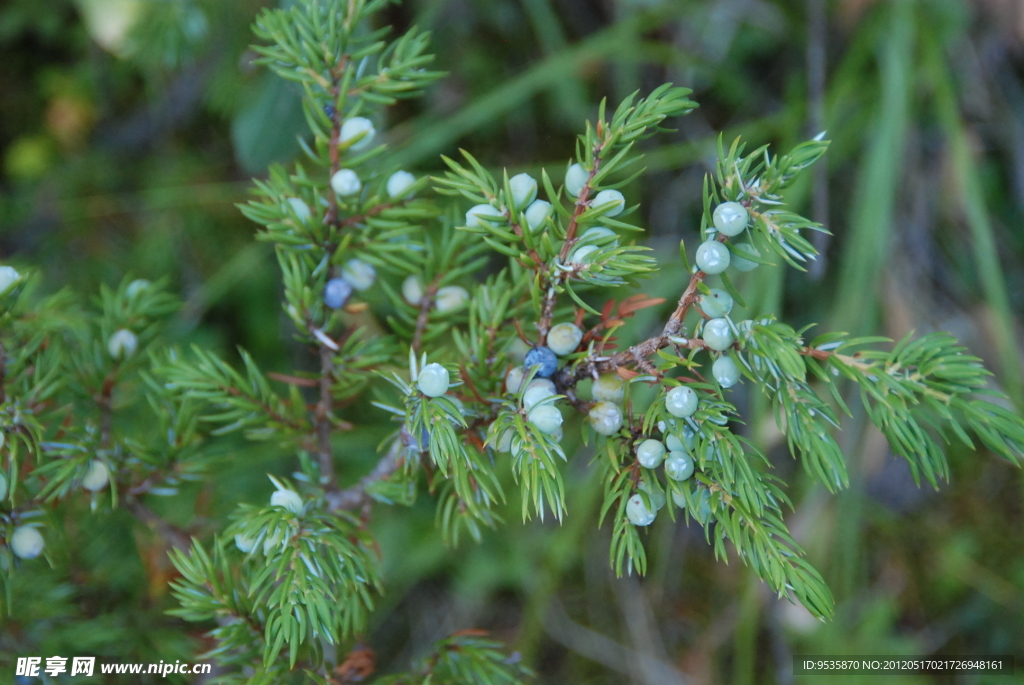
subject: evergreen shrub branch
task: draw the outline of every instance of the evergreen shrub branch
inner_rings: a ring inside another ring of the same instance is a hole
[[[240,209],[274,247],[283,282],[283,307],[309,360],[300,370],[265,370],[243,349],[235,359],[169,345],[163,326],[179,305],[161,283],[127,279],[83,307],[70,293],[42,294],[34,276],[0,266],[0,579],[28,571],[45,552],[58,508],[86,497],[95,511],[124,506],[173,546],[175,615],[206,626],[220,683],[349,682],[374,676],[371,616],[386,579],[368,522],[378,506],[410,505],[424,488],[435,503],[441,538],[454,545],[501,525],[508,472],[513,475],[522,518],[575,515],[565,479],[564,423],[581,428],[605,491],[600,517],[610,530],[610,562],[617,574],[647,571],[644,530],[659,516],[684,517],[702,527],[719,560],[734,553],[772,589],[826,620],[835,611],[831,592],[785,524],[791,502],[761,448],[738,431],[742,419],[729,389],[744,380],[766,395],[791,451],[810,475],[834,493],[849,484],[847,460],[834,437],[845,411],[844,382],[857,385],[865,411],[900,456],[934,488],[949,475],[943,443],[955,439],[1020,464],[1024,453],[1024,422],[1008,408],[985,368],[944,332],[899,341],[797,330],[771,316],[753,321],[733,314],[743,302],[732,275],[780,262],[801,270],[816,254],[807,232],[826,230],[787,208],[783,193],[829,146],[821,135],[784,154],[720,143],[715,170],[704,179],[701,243],[694,252],[681,243],[679,297],[657,332],[645,339],[618,339],[628,318],[664,302],[636,290],[641,279],[680,265],[642,245],[641,214],[625,195],[644,171],[638,144],[694,109],[689,90],[668,84],[610,107],[603,100],[565,168],[496,177],[469,152],[442,159],[445,171],[433,179],[391,166],[384,135],[387,107],[419,94],[443,74],[430,70],[429,35],[413,29],[396,38],[371,24],[387,0],[300,0],[283,9],[266,9],[255,22],[261,64],[301,88],[308,129],[302,162],[272,167]],[[237,431],[296,459],[292,479],[274,478],[269,504],[241,503],[227,527],[177,526],[162,519],[148,500],[178,496],[181,482],[208,478],[225,462],[215,456],[224,435]],[[479,630],[468,629],[443,640],[408,673],[380,676],[378,683],[515,683],[530,673]],[[394,421],[372,468],[360,470],[346,442],[358,430],[354,403]]]

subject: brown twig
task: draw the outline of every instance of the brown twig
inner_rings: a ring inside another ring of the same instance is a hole
[[[387,453],[378,462],[372,471],[361,479],[357,484],[345,489],[334,489],[327,492],[326,497],[328,507],[331,511],[356,510],[370,502],[371,498],[367,492],[368,488],[378,481],[384,480],[403,467],[405,459],[403,446],[400,440],[395,440]]]
[[[190,539],[186,532],[163,519],[136,498],[125,502],[125,507],[137,518],[151,528],[165,540],[175,548],[184,552],[190,549]]]

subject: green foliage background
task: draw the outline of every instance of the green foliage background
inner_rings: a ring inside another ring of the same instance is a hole
[[[612,101],[669,81],[692,88],[701,108],[646,146],[648,175],[626,191],[641,203],[654,248],[674,252],[681,237],[696,245],[703,174],[714,161],[717,131],[785,149],[825,128],[834,144],[817,169],[787,194],[790,204],[833,230],[821,272],[758,268],[744,287],[754,316],[772,311],[796,327],[811,322],[861,335],[950,330],[993,369],[1019,409],[1024,403],[1019,338],[1024,286],[1024,12],[1014,0],[716,0],[411,0],[384,13],[398,31],[415,24],[434,33],[435,66],[450,73],[421,99],[394,109],[385,135],[405,167],[419,174],[442,172],[440,156],[465,146],[488,168],[522,171],[561,167],[573,152],[574,136],[605,95]],[[442,545],[429,501],[405,509],[377,507],[372,525],[382,547],[386,591],[367,639],[384,670],[404,666],[430,643],[462,628],[487,628],[537,669],[540,682],[683,682],[786,683],[790,653],[1015,654],[1024,665],[1024,566],[1020,472],[1000,460],[950,446],[951,482],[938,492],[916,489],[909,471],[860,413],[845,421],[839,444],[851,457],[850,489],[831,497],[790,459],[763,397],[739,395],[749,436],[765,444],[797,507],[788,523],[836,594],[837,620],[818,625],[801,609],[778,603],[742,564],[718,565],[699,528],[661,518],[648,535],[649,576],[616,580],[607,567],[608,529],[596,529],[601,483],[582,467],[566,477],[573,514],[563,523],[521,523],[512,497],[504,529],[453,552]],[[235,207],[269,162],[294,158],[304,124],[296,89],[252,65],[250,23],[264,2],[138,1],[139,22],[116,46],[101,46],[103,0],[10,0],[0,8],[0,263],[41,269],[47,288],[91,293],[126,276],[168,279],[187,304],[173,324],[173,337],[227,352],[242,343],[262,368],[288,373],[303,356],[280,305],[280,277],[272,252]],[[63,550],[76,574],[51,580],[43,563],[15,589],[18,610],[0,626],[0,655],[90,653],[128,661],[188,660],[201,645],[201,629],[167,616],[171,568],[160,540],[124,512],[92,517],[84,507],[67,526]],[[224,446],[225,476],[163,515],[207,533],[241,502],[264,502],[272,488],[264,473],[288,476],[293,457],[242,440]],[[372,467],[377,438],[348,443],[341,478],[352,482]],[[665,268],[643,291],[671,299],[686,285],[677,271]],[[353,405],[345,418],[389,430],[380,411]],[[666,314],[646,309],[630,326],[638,338]],[[83,525],[103,527],[84,547],[72,541]],[[12,672],[0,657],[0,683]],[[927,682],[922,676],[886,682]]]

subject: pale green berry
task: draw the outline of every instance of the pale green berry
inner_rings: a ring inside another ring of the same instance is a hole
[[[359,291],[364,291],[370,288],[375,281],[376,275],[375,269],[372,265],[357,259],[351,259],[343,266],[341,277],[346,281],[354,288]]]
[[[748,211],[742,204],[735,202],[725,202],[717,206],[713,213],[713,222],[716,230],[727,236],[734,236],[739,234],[746,228],[748,221]]]
[[[600,375],[593,383],[592,392],[593,399],[597,401],[603,401],[617,403],[621,403],[624,398],[625,392],[625,382],[616,373]]]
[[[527,388],[542,387],[548,389],[551,394],[555,394],[556,390],[554,382],[547,378],[535,378],[528,384]]]
[[[722,318],[716,318],[706,322],[703,329],[703,339],[706,345],[712,350],[721,351],[728,349],[734,341],[734,338],[731,327],[726,319]]]
[[[710,491],[705,488],[702,488],[698,496],[698,504],[696,518],[702,524],[707,524],[711,517],[712,512]]]
[[[719,318],[727,316],[731,311],[734,305],[734,299],[726,291],[719,289],[711,289],[709,295],[701,295],[699,302],[700,309],[709,317],[714,318]]]
[[[467,227],[485,227],[491,225],[490,219],[499,219],[504,217],[503,213],[498,209],[489,204],[478,204],[467,211],[465,219]]]
[[[730,263],[730,253],[727,247],[721,243],[714,240],[709,240],[702,243],[698,248],[696,254],[696,263],[698,268],[702,271],[708,274],[718,274],[724,272],[728,267]]]
[[[301,198],[288,198],[287,201],[294,215],[298,218],[300,222],[305,223],[309,221],[312,215],[310,208]]]
[[[134,297],[151,286],[151,281],[144,279],[135,279],[126,287],[126,295],[130,298]]]
[[[510,428],[504,430],[498,438],[494,445],[495,450],[502,453],[507,453],[511,451],[512,441],[516,431]]]
[[[417,306],[421,304],[423,297],[423,286],[419,277],[415,275],[410,275],[402,282],[402,293],[403,297],[410,305]]]
[[[368,147],[372,142],[376,132],[374,127],[371,121],[363,117],[354,117],[348,119],[341,125],[339,138],[342,144],[348,143],[354,140],[349,146],[351,150],[356,151],[362,150]]]
[[[549,202],[542,200],[534,200],[527,208],[525,212],[525,216],[527,224],[531,232],[535,232],[544,226],[552,211],[552,206]]]
[[[510,342],[506,351],[510,358],[519,362],[523,362],[526,356],[532,348],[524,341],[518,337],[514,337]]]
[[[268,555],[283,543],[283,537],[279,530],[275,530],[274,534],[264,538],[263,547],[263,554]]]
[[[525,370],[521,367],[513,367],[507,374],[505,380],[506,388],[507,392],[514,394],[518,394],[522,386],[523,381],[525,377]]]
[[[582,330],[574,324],[566,322],[555,325],[550,329],[547,339],[547,345],[557,356],[564,356],[572,353],[579,345],[582,340],[583,334]]]
[[[597,251],[598,246],[586,244],[574,249],[569,255],[567,261],[571,264],[582,265],[590,261],[588,256]]]
[[[665,439],[665,443],[669,451],[683,451],[685,448],[684,444],[675,434],[669,433]]]
[[[653,485],[645,478],[639,482],[638,489],[647,494],[651,505],[656,512],[663,508],[667,501],[664,490],[658,485]]]
[[[357,193],[361,190],[362,184],[356,172],[349,169],[340,169],[330,178],[330,185],[336,194],[343,197],[353,195]]]
[[[751,244],[747,242],[743,242],[733,245],[733,253],[731,257],[731,266],[742,272],[748,272],[758,267],[758,263],[745,258],[739,255],[747,254],[756,257],[760,257],[760,252]]]
[[[603,226],[594,226],[585,231],[581,237],[581,240],[592,242],[596,242],[603,238],[609,237],[613,237],[617,239],[617,234],[610,228]]]
[[[543,404],[532,409],[529,413],[529,420],[542,432],[548,434],[553,434],[559,429],[563,421],[562,415],[558,408],[550,404]]]
[[[665,460],[664,465],[665,474],[669,478],[676,481],[685,481],[694,473],[694,461],[688,454],[682,451],[672,451]]]
[[[539,403],[545,399],[554,395],[555,393],[553,390],[543,386],[533,386],[527,388],[523,396],[523,407],[529,412]]]
[[[666,451],[663,443],[654,439],[647,439],[640,443],[636,450],[637,459],[641,466],[648,469],[653,469],[658,467],[664,459]]]
[[[2,501],[6,498],[8,491],[8,482],[6,476],[0,471],[0,501]]]
[[[45,542],[39,531],[33,526],[24,525],[16,528],[10,539],[10,546],[14,554],[20,558],[25,559],[32,559],[38,557],[42,552],[45,546]]]
[[[635,494],[629,498],[626,508],[626,515],[631,524],[635,526],[648,526],[656,519],[656,512],[650,510],[641,495]]]
[[[119,329],[110,336],[107,345],[108,351],[111,357],[116,360],[126,359],[132,356],[136,353],[138,346],[138,340],[136,336],[132,331],[125,329]]]
[[[389,197],[393,199],[397,199],[404,198],[408,193],[408,189],[415,183],[416,179],[412,173],[400,170],[392,174],[388,179],[386,185],[386,190]]]
[[[445,286],[437,290],[434,302],[436,309],[440,312],[454,311],[465,306],[469,299],[469,294],[467,290],[460,286]]]
[[[241,534],[236,534],[234,537],[234,541],[237,548],[242,552],[246,554],[250,553],[255,546],[256,540],[245,536]]]
[[[696,412],[698,405],[698,398],[694,390],[686,386],[678,386],[670,390],[666,395],[666,407],[669,413],[679,418],[685,418],[691,416]]]
[[[82,487],[87,490],[92,491],[97,491],[106,486],[109,481],[109,470],[107,466],[103,461],[97,460],[93,460],[90,464],[87,472],[82,481]]]
[[[445,394],[448,390],[450,386],[450,375],[448,370],[440,364],[436,363],[430,363],[421,369],[417,378],[417,387],[423,394],[429,397],[439,397]]]
[[[301,514],[304,508],[303,501],[300,495],[294,491],[289,489],[278,489],[272,495],[270,501],[271,506],[280,507],[297,514]]]
[[[623,414],[621,408],[617,405],[610,402],[598,402],[592,406],[588,414],[590,422],[596,432],[601,435],[608,436],[612,435],[619,431],[623,423]]]
[[[592,207],[599,207],[611,203],[611,207],[604,212],[605,216],[613,217],[621,214],[625,207],[625,202],[623,194],[617,190],[611,189],[599,191],[591,203]]]
[[[525,172],[512,177],[509,181],[509,185],[512,196],[513,206],[519,209],[529,204],[535,200],[537,193],[537,181]]]
[[[589,179],[589,172],[577,163],[573,163],[567,170],[565,178],[565,188],[567,193],[573,197],[577,197]]]
[[[674,489],[670,489],[672,501],[673,501],[675,505],[681,509],[686,509],[686,501],[684,495],[680,492],[678,492]]]
[[[738,367],[731,357],[727,356],[723,356],[716,360],[713,365],[712,370],[714,377],[722,388],[729,388],[735,385],[740,379],[740,372]]]
[[[12,288],[15,283],[19,280],[20,276],[18,272],[13,267],[7,266],[0,266],[0,296]]]

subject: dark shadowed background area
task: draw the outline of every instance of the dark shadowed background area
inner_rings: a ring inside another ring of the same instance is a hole
[[[644,292],[673,298],[684,287],[682,270],[671,265],[680,239],[696,245],[703,176],[713,162],[718,133],[784,149],[824,129],[833,143],[823,163],[787,196],[796,208],[834,231],[809,274],[764,266],[740,284],[755,314],[776,312],[797,327],[813,323],[862,335],[950,330],[986,361],[1018,408],[1024,406],[1020,340],[1024,282],[1024,4],[1017,0],[409,0],[386,11],[387,21],[400,30],[415,24],[433,31],[438,67],[450,73],[423,98],[394,108],[384,135],[405,167],[421,175],[441,170],[440,156],[464,147],[490,168],[562,170],[586,121],[599,104],[670,81],[693,88],[700,109],[646,144],[648,174],[627,192],[638,200],[663,270]],[[815,683],[790,675],[791,654],[1016,654],[1019,674],[993,682],[1024,682],[1024,473],[989,455],[950,445],[952,481],[939,491],[916,487],[909,471],[861,414],[846,420],[840,443],[851,457],[851,489],[835,497],[812,485],[790,456],[763,398],[747,391],[735,400],[749,419],[744,432],[766,446],[796,505],[788,524],[835,592],[839,613],[832,624],[818,624],[804,609],[777,601],[741,562],[718,563],[700,528],[662,517],[645,536],[651,561],[649,577],[616,579],[608,567],[608,531],[596,528],[601,483],[590,476],[585,450],[569,461],[568,522],[520,524],[515,500],[500,531],[452,552],[433,533],[433,506],[425,496],[412,510],[381,508],[373,521],[381,540],[387,590],[368,636],[384,670],[406,663],[433,640],[465,627],[489,629],[535,667],[542,683]],[[168,277],[187,303],[174,328],[178,340],[229,350],[242,343],[267,370],[288,371],[298,356],[279,303],[279,273],[270,249],[235,207],[270,162],[295,159],[305,127],[296,89],[252,65],[250,22],[265,2],[243,0],[4,0],[0,13],[0,263],[41,270],[50,289],[66,286],[85,295],[125,277]],[[203,647],[203,629],[166,616],[170,568],[162,547],[128,517],[117,513],[77,524],[104,526],[106,536],[75,552],[81,572],[37,592],[26,580],[16,616],[0,618],[0,652],[18,653],[29,642],[54,655],[68,644],[133,661],[187,659]],[[237,440],[224,449],[228,474],[167,515],[216,524],[236,503],[266,497],[266,471],[287,473],[293,457]],[[354,481],[370,466],[375,442],[349,444],[353,463],[341,476]],[[890,676],[884,683],[985,682],[961,677]],[[350,418],[384,426],[382,413],[365,406]],[[656,323],[653,313],[632,328],[638,336]],[[879,680],[846,675],[847,685]]]

